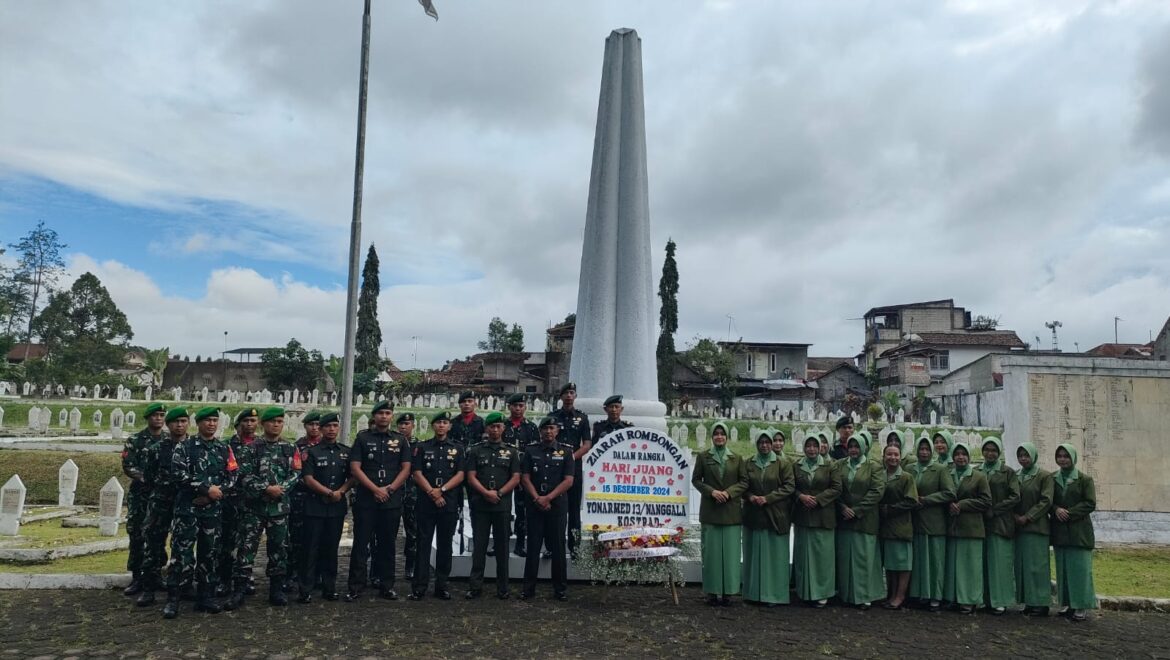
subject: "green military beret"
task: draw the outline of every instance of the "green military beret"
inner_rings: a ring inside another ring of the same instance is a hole
[[[320,425],[323,426],[333,423],[339,423],[339,417],[338,413],[332,412],[328,412],[320,415],[319,420]]]
[[[524,395],[519,393],[515,393],[507,397],[506,402],[509,405],[516,404],[525,403],[525,399]]]
[[[575,392],[577,388],[575,382],[567,382],[560,388],[559,393],[561,395],[565,394],[568,391],[573,391]]]
[[[467,390],[469,391],[464,391],[459,394],[458,402],[462,403],[462,402],[470,399],[475,400],[475,395],[473,391]]]
[[[239,426],[247,417],[258,417],[258,410],[255,408],[246,408],[239,412],[234,419],[234,426]]]
[[[391,401],[387,400],[383,400],[374,404],[371,411],[371,414],[377,413],[381,410],[386,410],[393,411],[394,407]]]
[[[260,416],[260,421],[264,422],[276,419],[276,418],[285,416],[285,411],[282,407],[276,406],[272,406],[265,409]]]
[[[485,420],[485,425],[500,424],[504,423],[504,419],[503,415],[499,412],[493,412],[488,414]]]
[[[182,407],[176,407],[167,411],[165,418],[165,422],[169,423],[178,419],[189,417],[187,410]]]
[[[415,416],[409,412],[405,412],[398,415],[395,421],[395,424],[401,424],[405,422],[415,422]]]
[[[432,416],[430,420],[432,424],[436,422],[443,421],[451,422],[452,418],[450,412],[446,411],[442,411]]]
[[[559,426],[557,421],[551,416],[546,416],[539,422],[539,427],[543,428],[547,426]]]
[[[319,423],[321,415],[318,411],[314,410],[306,414],[302,420],[302,424]]]
[[[156,402],[148,405],[143,413],[144,417],[148,417],[155,413],[162,412],[166,413],[166,408],[164,404]]]
[[[216,416],[220,413],[220,409],[218,407],[211,406],[207,407],[204,407],[200,409],[195,413],[194,418],[197,423],[209,417]]]
[[[614,404],[623,404],[623,395],[617,394],[618,395],[613,395],[604,400],[603,406],[607,407]]]

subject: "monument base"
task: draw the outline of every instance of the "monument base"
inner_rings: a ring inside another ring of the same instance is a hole
[[[623,402],[623,408],[622,419],[631,423],[635,426],[652,428],[667,433],[666,416],[666,405],[659,401],[636,400],[625,398]],[[606,415],[603,405],[604,399],[598,398],[578,398],[575,403],[575,407],[589,415],[591,423],[606,419]]]

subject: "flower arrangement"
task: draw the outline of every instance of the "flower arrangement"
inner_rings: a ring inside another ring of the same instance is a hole
[[[685,585],[680,562],[698,557],[697,543],[688,541],[685,527],[667,528],[625,528],[603,533],[598,525],[593,525],[591,537],[574,563],[578,569],[589,574],[593,581],[605,584],[661,583],[675,592],[676,585]]]

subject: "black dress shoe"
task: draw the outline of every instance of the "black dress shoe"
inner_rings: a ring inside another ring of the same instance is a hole
[[[348,591],[344,597],[344,601],[348,603],[358,601],[361,597],[361,593],[353,591]]]
[[[732,600],[728,597],[725,596],[720,598],[719,603],[720,606],[729,607],[733,605]]]
[[[384,599],[391,600],[398,600],[398,595],[394,589],[385,589],[380,592],[380,597]]]
[[[481,591],[475,590],[465,592],[465,599],[470,600],[478,599],[481,595]]]
[[[443,589],[445,590],[437,590],[434,595],[441,600],[451,600],[452,597],[450,591]]]
[[[486,555],[490,557],[494,557],[496,553],[495,554],[495,550],[493,547],[489,547],[487,551],[486,550]]]
[[[554,595],[556,600],[564,602],[569,600],[566,592],[559,592]]]
[[[408,566],[405,570],[405,578],[408,582],[414,578],[415,572],[414,568]]]
[[[527,555],[526,549],[522,545],[517,545],[514,550],[513,554],[519,557],[526,557]]]
[[[335,591],[326,591],[321,594],[323,598],[328,601],[339,601],[339,594]]]
[[[143,592],[143,586],[139,578],[135,577],[127,587],[123,591],[123,595],[128,596],[133,596]]]
[[[408,600],[413,601],[422,601],[425,597],[425,593],[416,591],[412,591],[407,597]]]
[[[248,596],[254,595],[256,592],[255,582],[249,579],[245,586],[244,590],[244,594]]]
[[[179,597],[169,597],[163,609],[163,617],[166,619],[173,619],[177,617],[179,612]]]
[[[155,603],[155,594],[153,589],[148,589],[142,592],[141,592],[136,600],[136,606],[143,607],[151,605]]]
[[[375,589],[380,590],[382,585],[382,580],[379,578],[372,578],[369,582],[371,588]]]
[[[706,598],[705,603],[710,606],[718,606],[720,602],[719,597],[711,595]]]
[[[550,551],[546,550],[541,553],[542,560],[543,559],[552,559],[553,555],[554,554]]]
[[[520,600],[524,601],[528,601],[534,599],[535,594],[531,592],[522,592],[520,595]]]
[[[307,604],[312,601],[312,597],[311,592],[301,592],[298,597],[297,602],[303,604]]]
[[[498,592],[496,596],[498,600],[508,600],[510,597],[510,593],[506,591],[502,592]]]

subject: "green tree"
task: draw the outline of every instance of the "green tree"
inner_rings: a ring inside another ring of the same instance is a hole
[[[696,338],[695,344],[679,355],[680,359],[697,372],[705,375],[716,385],[721,407],[728,408],[732,406],[737,387],[736,364],[737,348],[722,349],[716,341],[708,338]]]
[[[659,399],[670,405],[676,397],[672,380],[676,352],[674,340],[674,335],[678,327],[678,307],[677,296],[679,289],[679,278],[675,256],[676,246],[673,240],[668,239],[666,246],[666,255],[659,284],[658,295],[661,301],[659,325],[660,333],[656,351]]]
[[[33,320],[31,327],[46,348],[47,377],[56,382],[74,382],[88,380],[124,366],[126,353],[133,332],[126,316],[116,305],[98,278],[87,271],[75,281],[69,290],[50,294],[48,305]]]
[[[479,349],[488,352],[520,352],[524,350],[524,336],[523,329],[517,324],[512,324],[510,331],[505,322],[498,317],[494,317],[489,323],[487,340],[478,342]]]
[[[162,385],[164,376],[169,360],[169,347],[153,350],[145,350],[145,362],[146,368],[152,376],[152,380],[154,387],[159,387]]]
[[[320,351],[307,349],[293,337],[284,348],[273,348],[265,350],[261,356],[261,373],[269,388],[273,390],[298,388],[303,391],[311,390],[324,373],[324,360]]]
[[[355,367],[355,374],[362,374],[372,371],[376,374],[380,370],[381,362],[379,352],[382,342],[382,334],[377,315],[377,301],[380,291],[379,271],[380,263],[375,247],[372,243],[368,251],[362,274],[362,281],[359,295],[357,317]]]
[[[17,243],[9,244],[20,256],[11,278],[14,285],[14,292],[20,301],[14,312],[21,314],[21,318],[15,320],[27,320],[25,341],[30,343],[34,330],[33,325],[38,313],[39,303],[46,294],[51,293],[64,270],[64,262],[59,252],[68,246],[61,242],[56,231],[45,227],[43,221],[39,221],[37,225]]]

